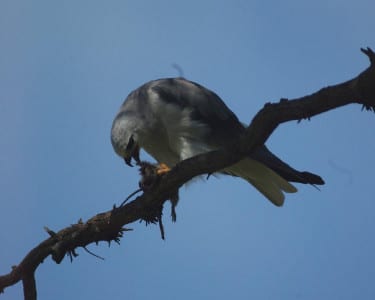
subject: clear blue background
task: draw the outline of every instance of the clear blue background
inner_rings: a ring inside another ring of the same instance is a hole
[[[374,0],[258,1],[33,1],[2,0],[0,4],[0,184],[1,197],[0,218],[0,274],[6,273],[25,256],[28,251],[47,237],[42,226],[57,230],[111,208],[114,203],[119,203],[138,186],[138,171],[127,167],[113,152],[109,137],[112,120],[123,100],[129,92],[148,80],[179,75],[173,64],[177,63],[183,70],[185,77],[198,82],[217,92],[241,120],[248,123],[265,102],[307,95],[323,87],[351,79],[370,64],[358,48],[369,46],[375,48],[375,5]],[[319,191],[310,186],[298,185],[299,193],[288,196],[284,208],[275,208],[251,186],[239,179],[225,177],[197,180],[182,189],[176,225],[165,218],[166,241],[161,240],[157,226],[146,227],[142,224],[130,224],[134,231],[125,235],[120,246],[92,245],[88,249],[106,258],[103,262],[78,249],[80,256],[71,264],[67,258],[58,266],[48,257],[36,273],[39,299],[375,299],[374,229],[375,225],[374,170],[375,164],[374,113],[362,112],[360,106],[352,105],[325,114],[299,124],[293,122],[280,126],[267,143],[271,149],[294,167],[319,173],[327,182]],[[2,299],[22,299],[22,285],[5,289]]]

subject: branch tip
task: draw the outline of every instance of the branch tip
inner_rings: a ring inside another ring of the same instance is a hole
[[[89,250],[88,250],[86,246],[83,247],[83,248],[86,252],[95,257],[102,260],[106,260],[104,258],[94,253]]]
[[[362,48],[360,49],[362,53],[363,52],[369,59],[372,66],[373,65],[375,64],[375,54],[371,48],[369,47],[365,48]]]
[[[51,236],[49,237],[55,237],[57,235],[56,232],[55,232],[47,227],[48,226],[45,226],[43,227],[46,232]]]

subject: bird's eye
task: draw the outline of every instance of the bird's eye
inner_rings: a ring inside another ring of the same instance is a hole
[[[131,151],[134,145],[134,141],[133,136],[131,136],[126,147],[126,151]]]

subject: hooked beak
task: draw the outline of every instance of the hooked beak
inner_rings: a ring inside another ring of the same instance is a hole
[[[128,156],[124,157],[124,160],[127,165],[131,167],[133,167],[133,165],[131,163],[132,157],[131,156]]]
[[[125,162],[128,166],[133,167],[132,163],[131,162],[133,158],[135,160],[137,165],[141,162],[140,161],[139,155],[140,149],[138,145],[135,145],[132,150],[129,154],[130,155],[125,156],[124,159]]]

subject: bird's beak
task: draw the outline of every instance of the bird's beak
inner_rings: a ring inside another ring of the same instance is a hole
[[[135,145],[130,153],[124,157],[124,160],[125,162],[128,166],[133,167],[131,160],[133,159],[135,160],[137,165],[141,162],[140,161],[139,155],[140,149],[138,145]]]
[[[129,156],[125,156],[124,159],[125,162],[128,166],[133,167],[132,163],[131,165],[132,156],[130,154]]]

